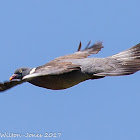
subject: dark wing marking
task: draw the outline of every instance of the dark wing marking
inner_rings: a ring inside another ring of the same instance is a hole
[[[81,49],[81,45],[82,45],[80,40],[79,46],[77,51],[80,51]]]
[[[14,81],[16,80],[12,81],[8,81],[1,83],[0,84],[0,92],[7,90],[15,86],[24,82],[26,81],[24,80],[16,81],[18,80]]]
[[[91,43],[91,39],[86,46],[85,49],[85,50],[88,49]]]

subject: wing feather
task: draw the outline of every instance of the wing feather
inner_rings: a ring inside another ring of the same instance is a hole
[[[8,81],[1,83],[0,84],[0,92],[7,90],[11,88],[24,82],[26,81],[24,80],[19,80],[21,81],[15,80],[13,81]]]

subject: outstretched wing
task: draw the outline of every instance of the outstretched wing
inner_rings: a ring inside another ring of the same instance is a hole
[[[24,82],[25,82],[25,80],[21,80],[19,81],[16,80],[12,81],[8,81],[1,83],[0,84],[0,92],[7,90],[15,86]]]
[[[73,63],[71,62],[55,61],[57,62],[53,61],[52,61],[44,65],[40,66],[35,69],[34,73],[31,74],[23,77],[23,79],[27,79],[25,80],[29,81],[29,78],[33,78],[39,76],[54,75],[58,75],[71,72],[73,71],[77,71],[81,70],[80,65],[71,64]]]
[[[48,64],[53,63],[59,61],[59,60],[68,59],[82,59],[87,57],[93,54],[97,54],[103,47],[102,42],[98,42],[90,46],[90,42],[89,42],[84,50],[81,50],[81,41],[78,48],[78,51],[76,53],[63,56],[57,58],[53,60],[46,64]]]

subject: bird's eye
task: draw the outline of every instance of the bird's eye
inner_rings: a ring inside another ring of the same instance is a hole
[[[22,70],[19,70],[19,73],[22,74]]]
[[[22,70],[20,70],[16,73],[21,76],[22,76]]]

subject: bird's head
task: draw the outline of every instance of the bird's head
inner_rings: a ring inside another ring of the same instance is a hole
[[[19,68],[19,70],[18,68],[10,78],[10,81],[14,79],[21,79],[25,76],[29,74],[31,70],[31,68]]]

